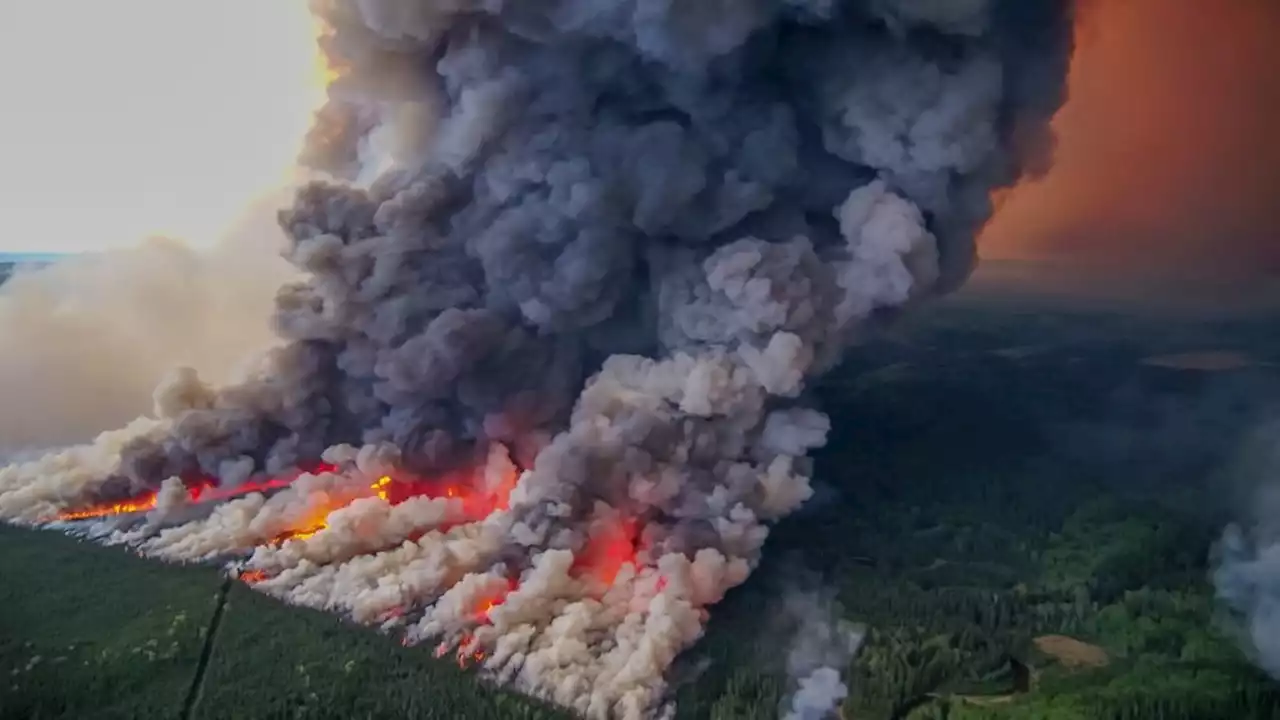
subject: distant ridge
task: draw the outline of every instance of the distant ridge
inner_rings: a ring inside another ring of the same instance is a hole
[[[22,264],[33,263],[40,264],[53,262],[68,256],[68,254],[60,253],[18,252],[0,252],[0,264]]]
[[[959,302],[996,300],[1009,305],[1021,304],[1026,310],[1046,305],[1062,311],[1069,306],[1078,310],[1136,311],[1143,310],[1190,316],[1273,313],[1280,309],[1280,277],[1261,272],[1245,275],[1231,274],[1211,268],[1170,268],[1154,264],[1150,269],[1063,260],[1000,260],[982,259],[969,281],[949,300]]]

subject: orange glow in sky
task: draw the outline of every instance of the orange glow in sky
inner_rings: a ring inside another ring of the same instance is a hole
[[[1015,190],[979,242],[985,258],[1062,259],[1133,266],[1162,265],[1187,267],[1278,271],[1280,263],[1280,105],[1280,3],[1269,0],[1085,0],[1070,81],[1070,99],[1054,122],[1060,136],[1053,168],[1044,180]]]

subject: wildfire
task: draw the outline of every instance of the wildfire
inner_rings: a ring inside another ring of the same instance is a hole
[[[471,664],[481,664],[487,656],[486,650],[480,645],[473,632],[467,632],[461,637],[454,651],[459,668],[465,669]],[[501,605],[505,600],[507,595],[518,587],[518,581],[509,577],[507,590],[500,595],[484,598],[479,601],[471,615],[472,620],[478,625],[487,625],[492,623],[490,615],[493,609]],[[448,654],[453,647],[447,639],[436,647],[433,655],[437,658],[441,658]]]
[[[328,527],[328,514],[341,507],[334,507],[325,511],[325,518],[296,529],[288,530],[277,535],[271,539],[270,543],[278,545],[290,540],[304,540],[310,538]],[[391,476],[384,475],[369,486],[376,496],[386,502],[393,504],[403,501],[404,498],[394,493],[396,482]]]
[[[156,493],[152,491],[135,498],[118,502],[101,504],[78,510],[61,512],[58,516],[59,520],[68,521],[81,520],[108,516],[141,512],[145,512],[155,508],[157,501]]]
[[[458,644],[455,653],[457,663],[460,668],[465,670],[471,663],[481,664],[487,656],[486,650],[479,646],[473,634],[467,632]],[[451,647],[449,641],[441,642],[436,648],[434,654],[437,659],[442,658],[450,652]]]
[[[200,503],[219,502],[257,492],[266,492],[286,487],[304,473],[316,474],[336,471],[338,467],[325,463],[318,463],[305,470],[299,470],[287,476],[248,481],[234,487],[222,488],[215,479],[207,477],[184,478],[183,483],[186,489],[188,503]],[[63,511],[57,515],[57,520],[73,521],[152,511],[157,506],[158,494],[156,490],[148,490],[132,498],[95,504],[87,507]]]
[[[637,565],[637,555],[636,541],[640,524],[635,519],[629,518],[614,522],[602,523],[593,529],[583,549],[576,555],[573,570],[576,575],[589,577],[599,581],[605,588],[612,585],[625,564]]]
[[[239,573],[238,578],[239,580],[248,584],[253,584],[267,580],[269,577],[265,571],[261,570],[247,570]]]
[[[274,537],[271,541],[272,544],[280,544],[289,540],[304,540],[313,536],[328,527],[327,522],[323,522],[298,530],[288,530]]]
[[[461,669],[466,669],[470,663],[482,664],[486,656],[485,651],[481,648],[477,647],[469,651],[465,649],[469,645],[464,645],[459,648],[457,656],[458,664]],[[475,644],[472,639],[470,644]]]
[[[493,485],[486,487],[486,478],[483,467],[468,467],[468,468],[449,471],[441,475],[428,478],[417,477],[407,474],[395,477],[384,476],[374,483],[372,488],[377,496],[389,503],[395,505],[415,497],[447,498],[461,501],[464,515],[472,521],[480,520],[498,510],[505,509],[519,477],[518,471],[514,469],[497,480]]]

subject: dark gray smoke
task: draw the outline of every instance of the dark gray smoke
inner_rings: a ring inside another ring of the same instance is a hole
[[[816,369],[829,365],[847,339],[848,321],[960,283],[974,264],[973,233],[990,215],[990,192],[1043,165],[1051,143],[1046,121],[1062,100],[1071,26],[1066,2],[758,0],[709,4],[592,0],[526,3],[329,0],[312,4],[331,29],[324,48],[342,72],[306,157],[354,180],[357,167],[386,169],[369,188],[320,183],[306,188],[281,220],[293,244],[288,258],[310,278],[279,293],[276,325],[291,344],[272,357],[256,384],[226,390],[184,414],[169,438],[137,443],[126,451],[121,472],[139,486],[246,455],[268,471],[312,460],[334,443],[392,441],[415,466],[446,462],[458,446],[562,424],[585,375],[610,353],[760,345],[775,329],[793,331],[814,351]],[[849,193],[870,184],[907,233],[877,244],[858,236],[885,228],[864,226]],[[916,219],[923,219],[932,238],[910,237]]]

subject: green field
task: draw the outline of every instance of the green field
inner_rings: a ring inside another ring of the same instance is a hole
[[[205,720],[241,718],[518,718],[532,720],[563,718],[562,714],[508,693],[480,687],[475,677],[448,662],[435,661],[427,648],[403,648],[391,639],[313,611],[285,607],[205,569],[162,566],[115,549],[103,548],[57,535],[0,527],[0,669],[5,687],[0,692],[0,718],[189,718]]]
[[[832,442],[816,461],[822,488],[810,507],[775,530],[763,569],[716,610],[707,638],[683,657],[671,676],[681,719],[774,719],[787,688],[781,665],[788,639],[760,625],[786,586],[817,581],[835,591],[847,617],[869,627],[866,645],[845,673],[852,687],[845,717],[867,720],[962,718],[1049,720],[1280,718],[1280,686],[1247,663],[1207,580],[1209,547],[1248,496],[1251,481],[1233,465],[1243,438],[1280,399],[1280,372],[1261,363],[1210,372],[1143,361],[1154,355],[1205,350],[1245,351],[1258,361],[1280,362],[1274,318],[1196,324],[1084,312],[1028,313],[955,301],[908,320],[888,337],[858,350],[852,361],[814,393],[836,422]],[[553,718],[558,712],[484,686],[453,664],[325,615],[282,606],[204,568],[171,568],[53,534],[0,528],[0,716],[7,718]]]

